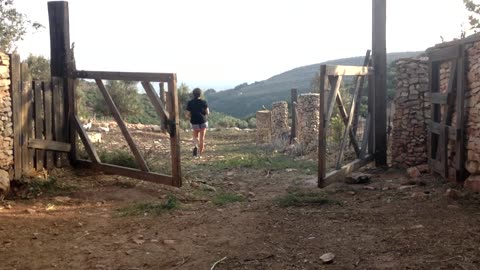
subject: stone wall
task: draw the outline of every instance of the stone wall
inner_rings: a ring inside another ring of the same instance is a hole
[[[272,126],[271,122],[272,118],[271,112],[268,110],[264,110],[260,111],[256,111],[256,143],[259,144],[266,144],[271,143],[272,139],[272,134],[271,136],[272,130]]]
[[[8,55],[0,53],[0,169],[7,170],[11,169],[13,162],[13,133],[12,110],[12,103],[10,89],[10,59]]]
[[[271,118],[272,118],[271,122],[272,128],[272,138],[276,139],[283,138],[284,138],[286,133],[287,135],[289,130],[288,121],[288,104],[285,100],[280,102],[274,102],[272,105]]]
[[[310,93],[308,94],[302,94],[298,96],[297,109],[298,120],[297,129],[297,135],[301,144],[302,144],[305,152],[317,151],[318,147],[318,132],[320,115],[319,114],[320,98],[319,94]]]
[[[427,125],[430,115],[428,100],[428,59],[423,58],[417,59],[399,59],[396,63],[396,90],[394,102],[394,113],[392,121],[392,142],[391,147],[392,165],[396,167],[404,168],[427,163],[427,146],[428,134]]]

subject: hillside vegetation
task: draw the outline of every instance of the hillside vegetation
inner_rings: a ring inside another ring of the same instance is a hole
[[[272,77],[266,80],[248,84],[244,83],[232,89],[218,92],[211,92],[206,94],[210,105],[213,110],[221,112],[237,117],[243,118],[253,114],[263,106],[270,108],[272,102],[286,100],[290,100],[290,89],[297,88],[300,93],[310,92],[312,81],[317,74],[321,64],[344,65],[362,65],[364,60],[364,56],[355,57],[333,60],[322,63],[299,67]],[[397,53],[389,53],[387,56],[387,63],[389,64],[400,58],[417,56],[423,52],[401,52]],[[388,75],[393,76],[392,71]]]

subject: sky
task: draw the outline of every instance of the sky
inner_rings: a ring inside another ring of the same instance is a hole
[[[224,90],[245,82],[250,83],[263,80],[294,68],[339,58],[364,55],[366,50],[371,48],[371,0],[179,0],[69,0],[71,42],[75,42],[75,54],[77,69],[86,70],[152,72],[176,72],[179,83],[185,83],[191,88],[197,87]],[[462,0],[387,0],[387,52],[423,50],[441,42],[441,35],[446,41],[459,37],[462,28],[467,29],[467,15]],[[47,0],[14,0],[15,6],[32,20],[39,22],[46,27],[42,31],[31,33],[17,46],[22,58],[26,58],[30,53],[50,57]]]

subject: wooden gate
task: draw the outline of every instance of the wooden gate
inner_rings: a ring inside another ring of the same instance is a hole
[[[465,91],[465,52],[463,44],[457,45],[436,50],[429,53],[429,88],[431,100],[431,121],[429,126],[428,149],[429,163],[432,170],[447,178],[458,181],[463,181],[465,178],[465,170],[464,119],[465,111],[464,107]],[[452,169],[455,171],[448,171]]]
[[[319,132],[318,171],[318,187],[324,187],[325,181],[335,179],[341,175],[345,175],[366,164],[372,160],[374,151],[372,117],[374,120],[374,108],[373,104],[374,98],[374,94],[372,84],[374,72],[372,68],[368,66],[370,61],[370,51],[368,51],[364,62],[364,66],[342,66],[322,65],[320,69],[320,121]],[[336,104],[344,127],[343,135],[340,139],[341,143],[333,171],[327,172],[327,132],[331,125],[331,118]],[[365,127],[361,141],[357,140],[356,128],[358,123],[358,116],[359,104],[363,89],[364,82],[366,77],[370,79],[368,84],[369,88],[368,95],[368,112]],[[348,111],[345,105],[345,100],[340,93],[340,87],[344,76],[354,76],[354,90],[352,95],[350,107]],[[355,160],[347,164],[343,165],[343,156],[348,143],[353,147],[356,156]]]
[[[181,178],[180,158],[179,121],[178,96],[176,86],[176,74],[172,73],[141,73],[119,72],[79,71],[75,71],[73,75],[73,79],[94,79],[105,101],[129,147],[140,169],[139,170],[105,163],[101,161],[96,151],[95,147],[90,140],[80,121],[76,111],[76,105],[72,104],[68,105],[72,108],[71,125],[71,134],[78,134],[85,148],[90,160],[83,160],[78,158],[75,139],[78,136],[72,135],[72,155],[75,165],[86,167],[101,171],[139,179],[147,181],[180,187],[182,183]],[[153,105],[162,122],[161,125],[166,127],[170,137],[172,168],[172,175],[168,175],[151,172],[138,147],[134,141],[113,100],[106,88],[102,80],[112,80],[137,81],[141,83],[146,93]],[[161,84],[167,83],[167,104],[161,99],[151,83],[156,82]],[[74,84],[69,84],[72,88]]]
[[[70,144],[66,142],[63,131],[66,126],[66,121],[64,113],[65,107],[63,92],[63,85],[59,82],[28,81],[29,77],[28,66],[25,64],[20,64],[20,57],[17,55],[11,55],[11,76],[12,112],[14,136],[14,179],[20,179],[24,176],[31,176],[45,171],[54,167],[61,167],[68,163],[66,153],[70,151]]]

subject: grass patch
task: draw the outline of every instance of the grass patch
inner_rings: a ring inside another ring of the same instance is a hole
[[[118,150],[108,151],[108,152],[103,150],[99,152],[99,157],[102,162],[102,163],[106,163],[115,165],[120,166],[137,169],[139,168],[134,157],[130,152],[124,150],[116,149]]]
[[[313,161],[306,160],[304,161],[295,161],[293,157],[288,156],[278,153],[266,153],[254,148],[248,148],[241,152],[236,149],[226,153],[224,159],[217,160],[205,165],[220,170],[236,168],[268,169],[271,170],[283,170],[288,168],[302,170],[306,173],[314,173],[317,169],[317,164]]]
[[[293,192],[276,198],[275,203],[282,207],[302,206],[309,205],[316,205],[335,204],[339,204],[338,201],[326,198],[324,193],[316,192]]]
[[[38,197],[42,195],[52,196],[63,195],[70,193],[75,187],[59,182],[55,177],[50,177],[46,180],[38,180],[34,179],[26,180],[22,180],[13,184],[17,190],[26,190],[25,195],[23,195],[22,199],[28,199]],[[21,192],[17,192],[20,194]]]
[[[150,215],[159,215],[165,212],[173,210],[179,208],[180,204],[178,200],[175,196],[169,195],[166,201],[161,203],[157,202],[140,202],[117,210],[118,216],[123,217],[129,216]]]
[[[242,196],[237,194],[229,193],[218,193],[213,197],[212,201],[215,205],[219,206],[223,206],[230,203],[241,202],[242,202],[246,199]]]

